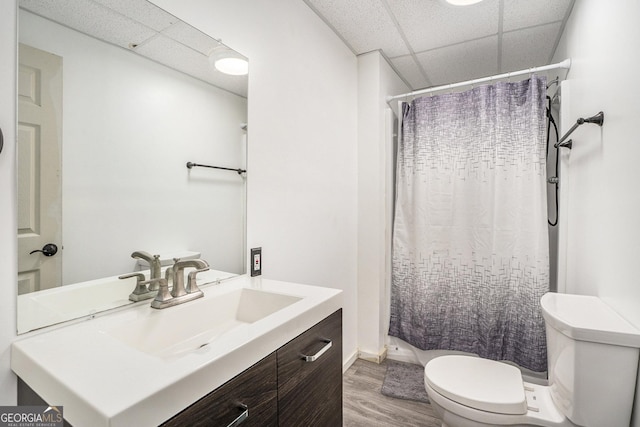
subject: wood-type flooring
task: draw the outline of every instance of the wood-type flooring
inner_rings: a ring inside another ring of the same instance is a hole
[[[383,383],[387,367],[386,362],[379,364],[359,359],[343,374],[343,427],[441,427],[440,421],[436,416],[430,404],[414,401],[393,398],[382,395],[380,391]]]

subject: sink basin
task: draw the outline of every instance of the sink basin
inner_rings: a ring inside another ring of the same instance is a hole
[[[165,359],[172,359],[194,351],[205,351],[209,343],[225,333],[238,333],[252,324],[300,300],[299,297],[246,288],[242,288],[213,298],[191,302],[178,306],[150,312],[148,316],[105,332],[109,335],[142,352]],[[190,321],[184,321],[186,310],[189,314]]]

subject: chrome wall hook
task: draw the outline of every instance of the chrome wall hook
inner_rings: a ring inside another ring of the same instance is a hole
[[[599,126],[603,126],[604,118],[604,113],[601,111],[595,115],[591,117],[585,118],[579,118],[573,126],[567,132],[554,146],[555,148],[564,147],[572,148],[572,141],[570,140],[566,142],[565,141],[571,133],[575,131],[579,126],[585,123],[591,123],[596,124]]]
[[[604,114],[601,110],[600,112],[593,116],[589,118],[583,119],[578,119],[578,123],[582,120],[583,123],[593,123],[602,126],[604,121]]]
[[[572,139],[570,139],[561,143],[557,143],[553,146],[555,146],[555,148],[564,147],[571,149],[572,149]]]

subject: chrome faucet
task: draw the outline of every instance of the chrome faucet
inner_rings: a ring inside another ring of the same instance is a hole
[[[196,275],[201,272],[209,270],[209,265],[206,261],[199,259],[192,259],[181,261],[177,260],[171,268],[171,271],[167,270],[165,278],[158,281],[160,288],[155,298],[151,303],[151,307],[159,309],[166,308],[199,298],[204,296],[203,292],[199,289],[196,283]],[[188,279],[186,288],[184,282],[184,269],[193,268],[197,269],[188,274]],[[173,286],[170,293],[168,287],[169,279],[172,279]]]
[[[173,267],[173,286],[171,294],[174,298],[183,296],[192,293],[200,291],[195,284],[195,273],[209,270],[209,266],[206,261],[199,259],[189,259],[191,260],[177,261]],[[187,284],[190,289],[189,291],[185,288],[184,281],[184,268],[195,268],[197,269],[189,274]]]
[[[149,280],[160,279],[161,277],[161,268],[160,255],[151,255],[150,253],[143,251],[136,251],[131,254],[131,258],[145,260],[149,265],[150,271],[150,275]],[[159,286],[157,281],[154,281],[149,284],[149,291],[158,291]]]

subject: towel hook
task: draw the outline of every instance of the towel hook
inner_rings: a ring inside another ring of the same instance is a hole
[[[595,115],[591,117],[585,118],[579,118],[573,126],[566,133],[554,146],[556,148],[563,147],[572,148],[572,140],[565,141],[571,133],[575,131],[578,127],[585,123],[591,123],[596,124],[601,127],[603,126],[604,118],[604,113],[601,111]]]

